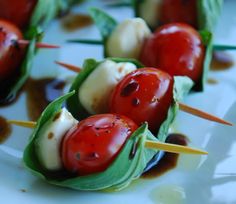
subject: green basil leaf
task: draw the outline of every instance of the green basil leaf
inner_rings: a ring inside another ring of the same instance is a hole
[[[220,15],[223,4],[223,0],[198,0],[197,3],[198,15],[198,19],[199,29],[202,30],[214,31],[214,28]]]
[[[179,110],[178,102],[182,101],[183,99],[189,92],[193,86],[193,82],[190,78],[181,76],[175,76],[174,79],[173,96],[174,100],[168,111],[167,117],[165,121],[161,124],[157,137],[160,141],[165,141],[168,134],[168,131],[170,126],[173,122]]]
[[[30,25],[28,26],[36,26],[41,25],[39,26],[44,26],[51,20],[56,17],[58,13],[60,8],[59,5],[61,5],[61,1],[53,0],[46,1],[44,0],[38,0],[37,4],[35,8],[30,21]]]
[[[70,91],[75,91],[75,94],[71,97],[67,99],[66,104],[67,107],[69,111],[76,119],[80,120],[89,116],[90,115],[85,109],[82,105],[79,99],[78,94],[79,89],[82,84],[91,73],[95,70],[99,63],[96,60],[92,59],[89,59],[85,60],[83,65],[82,68],[83,68],[79,74],[78,74],[74,80],[70,89]]]
[[[37,4],[35,8],[31,18],[29,27],[34,26],[39,26],[43,27],[46,25],[53,19],[61,13],[62,13],[69,9],[69,7],[75,3],[79,2],[79,0],[38,0]]]
[[[114,29],[117,25],[118,24],[114,18],[113,18],[109,15],[103,11],[97,8],[90,8],[89,12],[94,22],[98,28],[100,32],[104,42],[105,42],[108,37],[110,36]]]
[[[203,69],[201,78],[199,82],[194,86],[194,90],[197,91],[203,91],[204,89],[205,84],[207,80],[208,73],[210,68],[211,58],[212,60],[213,46],[213,38],[211,33],[205,30],[199,32],[202,38],[204,46],[205,46],[205,53],[203,65]]]
[[[97,8],[91,8],[89,11],[90,14],[94,22],[98,28],[102,37],[102,39],[104,47],[104,55],[105,57],[109,56],[107,54],[106,45],[108,37],[109,37],[118,24],[114,18],[113,18],[109,15],[103,11]]]
[[[93,59],[86,59],[84,63],[82,67],[83,67],[82,71],[80,72],[74,80],[70,89],[70,91],[76,90],[75,91],[75,95],[74,95],[67,100],[66,103],[68,109],[75,118],[79,120],[83,119],[91,115],[85,109],[81,103],[78,96],[78,92],[82,84],[91,73],[97,68],[99,64],[103,62],[103,61],[98,62]],[[144,66],[136,60],[134,59],[114,58],[106,58],[118,63],[121,62],[129,62],[135,64],[137,68],[140,68]]]
[[[34,143],[38,136],[38,134],[40,130],[47,121],[55,115],[61,110],[62,105],[67,98],[71,97],[74,93],[75,92],[71,92],[59,98],[48,105],[41,115],[42,116],[38,119],[37,124],[30,138],[29,142],[24,151],[23,159],[25,166],[31,170],[34,174],[42,178],[46,178],[42,175],[46,175],[47,173],[43,167],[41,166],[36,153],[35,143]]]
[[[42,179],[46,180],[49,183],[56,185],[75,189],[80,190],[101,190],[105,189],[110,191],[119,190],[125,187],[133,180],[139,177],[142,173],[147,164],[151,159],[158,151],[145,148],[145,143],[146,139],[154,141],[158,141],[150,132],[147,127],[147,124],[144,124],[139,128],[128,138],[121,151],[117,157],[113,162],[105,171],[98,173],[85,176],[70,177],[70,178],[62,176],[55,177],[56,172],[49,172],[43,168],[40,164],[37,156],[35,150],[35,141],[37,141],[39,131],[47,121],[54,117],[56,113],[60,111],[62,106],[63,102],[74,94],[74,92],[70,92],[70,93],[66,95],[59,98],[50,104],[48,106],[44,111],[39,119],[35,128],[30,138],[29,143],[25,149],[23,159],[26,166],[31,172]],[[131,153],[134,151],[134,154]]]

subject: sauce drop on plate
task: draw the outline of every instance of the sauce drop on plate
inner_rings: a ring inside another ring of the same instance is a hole
[[[93,24],[93,22],[90,16],[81,14],[68,14],[70,15],[66,15],[62,20],[61,24],[63,28],[67,31],[71,32],[77,30],[75,29],[80,29],[88,26]]]
[[[213,54],[213,56],[211,64],[211,70],[218,71],[226,70],[232,68],[234,64],[233,58],[228,53],[221,51],[215,51]]]
[[[210,84],[214,85],[218,83],[218,81],[217,80],[212,78],[208,78],[207,81],[208,84]]]
[[[0,144],[4,142],[5,142],[6,139],[10,136],[12,128],[11,130],[11,126],[4,117],[0,116]]]
[[[52,78],[32,79],[33,78],[29,79],[25,87],[25,89],[27,96],[27,105],[28,115],[30,119],[34,121],[38,119],[40,116],[42,112],[50,102],[62,95],[63,95],[63,89],[65,85],[65,81],[58,79]]]
[[[142,178],[153,178],[158,177],[162,175],[170,170],[175,168],[177,165],[179,154],[173,153],[165,153],[164,155],[159,162],[158,162],[142,175]],[[176,144],[180,145],[187,146],[188,142],[188,138],[185,136],[181,134],[169,134],[169,135],[166,140],[166,143]],[[149,165],[152,165],[152,162],[157,162],[154,160],[150,162]]]

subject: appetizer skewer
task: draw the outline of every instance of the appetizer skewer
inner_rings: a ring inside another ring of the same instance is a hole
[[[203,89],[207,73],[209,69],[213,46],[212,43],[212,35],[210,32],[206,31],[197,32],[194,28],[186,24],[180,23],[174,23],[162,26],[152,34],[150,30],[144,21],[139,18],[128,19],[118,24],[111,16],[98,9],[94,8],[90,10],[92,18],[99,29],[103,39],[101,42],[104,46],[104,55],[110,57],[121,57],[138,59],[146,66],[159,67],[172,75],[189,76],[195,83],[194,89],[199,91]],[[234,46],[214,45],[218,49],[235,48]],[[81,39],[83,40],[68,40],[71,42],[87,43],[90,41]],[[97,44],[92,39],[91,44]]]
[[[1,86],[0,91],[0,104],[4,104],[14,99],[14,97],[18,91],[22,86],[27,78],[28,77],[32,59],[35,52],[36,52],[36,48],[58,48],[59,46],[36,42],[36,38],[38,38],[39,34],[37,31],[33,32],[33,40],[26,40],[20,30],[13,24],[4,20],[0,20],[0,50],[1,54],[0,65],[0,82]]]
[[[33,26],[38,26],[42,27],[44,26],[50,21],[61,13],[66,11],[72,5],[77,2],[79,2],[79,0],[66,0],[68,1],[60,0],[52,0],[48,1],[42,0],[9,0],[5,1],[0,1],[0,17],[1,19],[5,19],[13,23],[18,26],[21,30],[25,30]]]
[[[164,84],[171,79],[163,72],[157,70],[151,69],[146,68],[146,75],[145,73],[145,69],[139,69],[135,71],[135,69],[131,69],[129,64],[129,70],[127,64],[123,63],[116,67],[116,63],[109,63],[109,58],[100,64],[107,65],[107,69],[111,71],[106,77],[112,77],[112,72],[114,76],[115,74],[117,80],[116,85],[114,83],[112,90],[107,91],[105,88],[100,89],[96,89],[94,83],[96,83],[97,79],[100,75],[104,75],[105,72],[99,74],[100,70],[105,69],[100,66],[97,67],[97,73],[90,73],[91,77],[81,83],[79,88],[75,86],[72,88],[78,90],[79,103],[83,103],[85,108],[87,103],[87,106],[86,110],[91,113],[103,113],[108,111],[108,109],[103,107],[91,108],[95,106],[90,102],[96,99],[96,103],[101,106],[108,106],[109,97],[110,96],[105,93],[109,92],[113,92],[113,96],[110,99],[110,112],[116,112],[114,107],[118,107],[118,109],[125,109],[129,112],[130,110],[130,115],[127,115],[131,118],[134,117],[137,121],[137,116],[133,110],[133,106],[137,106],[140,111],[136,111],[143,117],[147,116],[151,118],[152,113],[147,114],[148,103],[141,103],[141,99],[143,96],[147,96],[147,93],[140,93],[139,96],[132,97],[128,99],[126,97],[127,103],[120,100],[125,99],[120,92],[126,88],[129,88],[130,94],[136,89],[130,90],[132,89],[126,86],[133,83],[130,82],[137,82],[140,90],[140,83],[138,83],[138,79],[129,79],[130,83],[128,82],[122,82],[127,85],[119,88],[120,81],[124,81],[123,77],[129,77],[124,75],[117,78],[119,76],[110,70],[114,69],[118,69],[118,71],[121,66],[124,70],[127,66],[126,73],[133,71],[133,76],[137,75],[141,75],[141,71],[147,77],[148,73],[152,72],[158,75],[157,79],[147,78],[145,83],[141,82],[146,90],[151,94],[150,102],[155,94],[158,95],[158,88],[149,89],[155,84],[155,81],[159,81],[159,87],[164,87],[160,83]],[[153,108],[158,112],[153,115],[158,115],[158,119],[154,119],[153,125],[149,125],[149,127],[159,127],[163,120],[166,116],[166,113],[171,102],[173,97],[171,93],[173,89],[171,87],[167,94],[164,90],[160,89],[160,93],[164,93],[170,96],[170,97],[165,96],[166,99],[162,99],[161,94],[159,97],[159,104],[158,102],[159,112],[157,108]],[[180,110],[181,110],[205,119],[221,123],[223,124],[232,125],[232,124],[219,118],[197,109],[186,105],[178,101],[178,106]],[[82,68],[72,65],[56,61],[56,63],[62,66],[78,73],[82,73]],[[72,108],[70,102],[68,104],[69,109],[75,113],[76,109]],[[143,118],[138,122],[136,121],[137,124],[144,121],[148,120]],[[99,98],[95,93],[102,95],[101,92],[105,94]],[[138,103],[145,104],[145,107],[140,107]],[[83,112],[79,107],[77,113]],[[135,105],[131,105],[134,103],[134,99],[137,99]],[[86,84],[90,84],[91,90]],[[88,88],[85,90],[83,90],[83,86]],[[83,98],[89,99],[84,102]],[[149,88],[148,84],[152,84]],[[83,93],[87,96],[83,97]],[[150,106],[154,107],[154,103]],[[141,112],[145,109],[145,113]],[[130,103],[127,101],[131,101],[133,103]],[[122,114],[126,115],[123,111]],[[166,76],[166,82],[164,80]],[[108,99],[104,99],[106,96]],[[167,97],[169,99],[166,101]],[[94,75],[97,74],[97,77]],[[162,112],[163,114],[159,114]],[[172,87],[172,85],[169,86]],[[147,101],[147,99],[144,100]]]
[[[25,83],[29,76],[32,64],[32,60],[36,52],[36,48],[57,48],[57,46],[53,46],[39,43],[36,43],[41,40],[42,36],[42,28],[51,20],[57,16],[61,13],[69,9],[70,6],[79,1],[80,0],[70,0],[66,1],[62,0],[51,0],[47,1],[43,0],[11,0],[7,1],[0,1],[0,17],[1,21],[4,20],[9,21],[20,29],[24,33],[18,36],[20,38],[16,45],[21,45],[23,46],[28,45],[26,50],[22,51],[24,49],[19,50],[15,54],[14,60],[10,59],[3,63],[9,64],[9,74],[13,69],[13,67],[19,71],[13,76],[2,81],[3,75],[0,75],[1,84],[0,97],[0,104],[3,105],[9,104],[11,102],[15,99],[19,91]],[[6,74],[5,68],[1,68],[0,73],[3,72]],[[20,57],[20,53],[25,57]],[[15,50],[10,50],[15,53]],[[0,59],[1,62],[5,59]],[[24,35],[24,41],[23,38]]]
[[[130,119],[124,116],[116,114],[105,114],[95,115],[79,122],[73,118],[71,114],[64,108],[61,108],[62,104],[66,99],[74,94],[73,92],[59,98],[53,102],[46,108],[37,122],[29,143],[25,149],[23,159],[27,167],[35,174],[52,184],[79,190],[119,190],[127,186],[133,180],[139,177],[152,157],[159,152],[157,149],[164,149],[173,152],[179,152],[203,154],[207,154],[207,152],[192,148],[166,144],[155,138],[147,128],[146,123],[139,127]],[[29,126],[36,123],[23,123]],[[15,124],[19,123],[15,121],[8,121]]]
[[[180,23],[173,23],[162,26],[153,33],[150,30],[145,22],[140,18],[127,19],[119,24],[110,16],[104,12],[93,7],[90,11],[91,16],[100,31],[102,38],[101,43],[104,47],[104,55],[110,57],[121,57],[138,59],[146,66],[159,67],[172,75],[189,76],[195,83],[194,90],[199,91],[203,90],[210,64],[213,48],[218,49],[235,49],[236,46],[212,45],[212,34],[206,30],[197,32],[194,28],[186,24]],[[89,43],[89,40],[80,39],[82,40],[69,40],[69,42]],[[99,44],[96,40],[92,40],[90,44]]]
[[[223,0],[214,0],[216,1],[206,0],[203,1],[199,0],[190,0],[186,1],[176,0],[160,0],[156,1],[150,0],[142,0],[144,1],[136,0],[131,0],[129,1],[125,0],[121,0],[116,2],[107,4],[113,6],[132,6],[134,10],[136,17],[140,17],[144,19],[152,30],[156,29],[158,26],[170,23],[175,23],[177,22],[186,23],[200,30],[202,29],[206,30],[213,31],[221,12],[221,9],[223,5]]]

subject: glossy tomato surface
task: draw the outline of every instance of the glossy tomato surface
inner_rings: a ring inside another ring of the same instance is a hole
[[[158,130],[161,124],[166,118],[168,110],[173,100],[173,78],[168,74],[162,71],[155,68],[143,68],[135,71],[125,76],[118,84],[114,90],[111,97],[110,104],[110,112],[124,115],[130,118],[139,125],[144,122],[148,122],[149,128],[153,133],[157,133]]]
[[[3,80],[11,76],[11,74],[20,67],[24,57],[25,49],[17,44],[16,41],[23,38],[21,31],[13,24],[9,22],[2,20],[0,20],[0,80]]]
[[[13,23],[19,27],[21,29],[25,28],[28,24],[30,20],[31,16],[37,2],[37,0],[0,0],[0,17],[1,19],[5,19]]]
[[[160,20],[161,24],[165,24],[177,22],[180,22],[189,24],[197,28],[197,0],[163,0],[161,1],[160,16]]]
[[[201,37],[197,31],[189,25],[180,23],[174,23],[162,26],[153,33],[144,43],[143,47],[141,51],[140,60],[145,66],[158,67],[173,76],[187,76],[197,83],[201,77],[203,69],[203,65],[205,54],[205,48],[202,42]]]
[[[76,173],[79,175],[86,175],[98,172],[104,171],[112,162],[118,154],[127,139],[137,128],[137,125],[133,121],[128,118],[124,116],[111,114],[102,114],[98,115],[95,115],[81,121],[73,128],[66,134],[62,144],[62,157],[63,163],[66,169],[71,172]]]

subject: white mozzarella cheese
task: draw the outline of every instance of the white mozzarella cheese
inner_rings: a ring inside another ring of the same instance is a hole
[[[48,169],[49,170],[58,170],[62,168],[62,163],[60,153],[60,148],[62,139],[68,130],[74,126],[78,122],[75,118],[74,120],[73,116],[64,108],[59,112],[52,118],[48,121],[46,123],[42,128],[39,133],[39,137],[36,141],[36,150],[40,161],[44,168]]]
[[[136,66],[133,63],[127,62],[116,63],[116,62],[110,60],[106,60],[100,64],[87,78],[81,86],[78,95],[80,101],[83,106],[88,112],[92,114],[105,113],[108,111],[109,98],[114,88],[123,77],[132,71],[136,70]]]
[[[142,46],[144,41],[151,33],[151,32],[144,20],[140,18],[135,18],[131,19],[128,19],[119,24],[112,33],[110,37],[108,38],[106,46],[108,56],[113,57],[135,58],[136,59],[139,57]]]
[[[163,0],[146,0],[141,3],[140,2],[139,13],[140,17],[144,19],[147,23],[149,25],[153,27],[156,27],[158,24],[160,10],[161,2]]]

